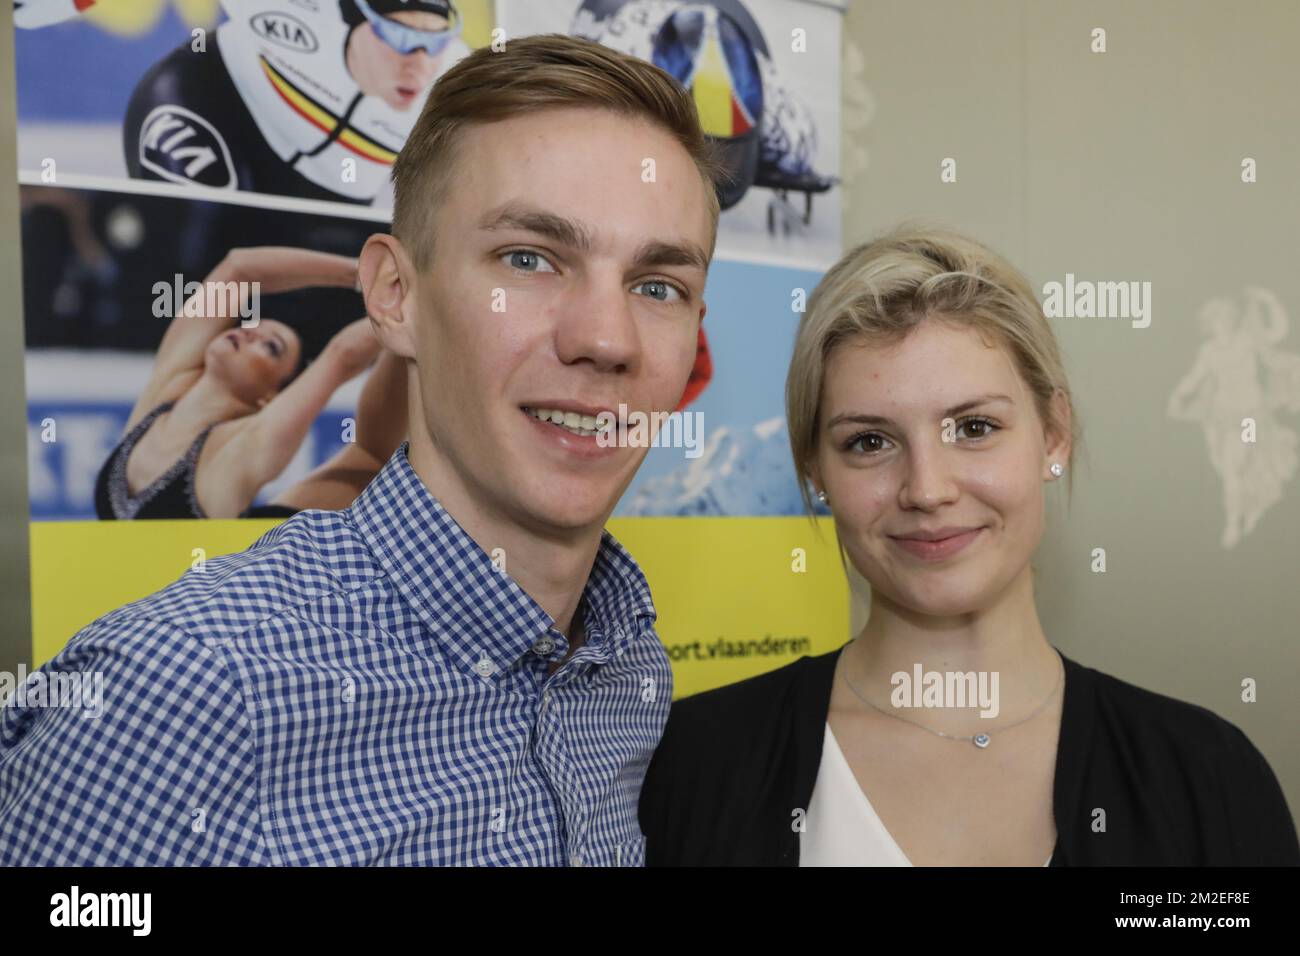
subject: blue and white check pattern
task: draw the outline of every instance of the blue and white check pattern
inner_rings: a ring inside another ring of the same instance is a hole
[[[0,865],[192,865],[451,864],[642,865],[645,843],[636,818],[639,790],[671,705],[671,669],[653,626],[656,614],[644,576],[630,555],[605,531],[584,595],[586,643],[549,678],[547,665],[566,656],[568,643],[551,618],[445,511],[412,470],[405,443],[349,510],[300,512],[241,553],[210,560],[161,591],[94,620],[38,672],[102,673],[103,712],[97,718],[76,709],[18,705],[16,693],[0,711]]]

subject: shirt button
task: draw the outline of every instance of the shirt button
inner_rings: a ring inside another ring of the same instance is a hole
[[[474,666],[475,671],[482,677],[486,678],[492,676],[495,672],[496,668],[492,661],[485,659],[480,659]]]
[[[571,866],[577,867],[581,867],[583,863],[581,856],[577,854],[573,854],[570,861]]]
[[[543,637],[536,642],[532,647],[533,653],[539,656],[546,656],[552,653],[555,649],[555,643],[550,637]]]

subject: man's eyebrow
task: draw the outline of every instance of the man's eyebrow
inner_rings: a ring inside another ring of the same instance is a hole
[[[589,250],[591,246],[591,235],[584,225],[559,215],[519,203],[512,202],[489,212],[479,221],[479,229],[487,231],[514,229],[531,232],[544,236],[564,245],[583,251]]]
[[[516,202],[511,202],[486,214],[479,222],[479,229],[486,231],[516,229],[537,234],[579,251],[589,251],[592,245],[591,234],[584,224],[547,211]],[[650,240],[643,244],[634,255],[632,267],[636,269],[652,266],[671,266],[675,265],[695,267],[707,272],[709,264],[708,258],[697,244],[687,241]]]
[[[1013,399],[1003,394],[988,394],[959,404],[950,408],[944,412],[943,417],[954,417],[973,408],[997,402],[1014,403]],[[849,422],[871,426],[880,425],[893,425],[892,420],[885,417],[851,413],[839,414],[828,421],[827,428],[832,428],[838,424]]]
[[[632,264],[634,270],[651,266],[685,266],[697,268],[707,273],[709,265],[707,257],[699,246],[687,241],[678,242],[650,241],[639,248]]]

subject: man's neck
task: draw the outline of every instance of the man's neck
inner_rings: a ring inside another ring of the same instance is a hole
[[[568,652],[562,660],[551,662],[548,668],[548,676],[553,675],[586,641],[584,611],[580,608],[574,616],[572,625],[565,635],[569,638],[568,645]]]
[[[557,629],[569,639],[570,653],[580,646],[584,636],[580,615],[576,614],[600,545],[603,525],[564,537],[547,537],[512,520],[471,495],[455,471],[442,457],[412,438],[408,455],[413,470],[433,496],[474,541],[531,597],[551,616]]]

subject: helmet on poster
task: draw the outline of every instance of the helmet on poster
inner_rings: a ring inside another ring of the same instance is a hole
[[[449,20],[454,16],[455,9],[450,0],[368,0],[368,6],[377,13],[385,16],[399,12],[428,12],[438,14]],[[355,25],[361,21],[352,0],[340,0],[340,6],[345,18]],[[349,11],[349,6],[354,8]]]
[[[683,2],[679,0],[585,0],[574,21],[574,31],[612,48],[649,61],[669,73],[691,93],[704,132],[715,145],[730,179],[716,185],[721,208],[726,209],[738,203],[755,179],[759,161],[765,101],[763,62],[767,60],[768,48],[756,21],[739,0],[711,0],[707,2]]]
[[[688,4],[669,15],[655,36],[651,61],[677,79],[692,94],[703,131],[719,146],[720,159],[732,178],[718,185],[721,207],[728,208],[740,200],[756,176],[759,153],[759,130],[763,113],[764,93],[758,62],[751,43],[733,19],[707,4]]]

